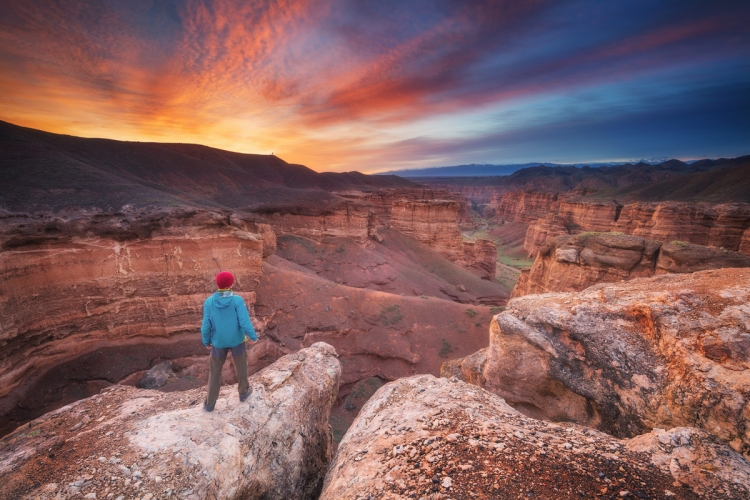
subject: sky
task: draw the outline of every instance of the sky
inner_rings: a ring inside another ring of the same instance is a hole
[[[358,171],[370,173],[396,169],[479,163],[510,164],[536,161],[566,163],[663,158],[695,159],[750,155],[750,3],[746,0],[697,1],[505,0],[488,1],[358,0],[261,1],[245,0],[3,0],[0,4],[0,119],[24,126],[71,135],[142,141],[197,143],[239,152],[269,154],[322,171]]]

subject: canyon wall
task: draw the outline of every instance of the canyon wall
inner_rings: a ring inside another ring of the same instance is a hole
[[[0,232],[3,246],[0,252],[0,341],[0,414],[7,417],[13,411],[20,420],[34,415],[35,408],[63,397],[64,385],[72,379],[117,381],[142,367],[133,365],[136,359],[148,361],[160,357],[178,357],[205,353],[196,328],[200,324],[203,299],[215,290],[214,275],[222,269],[231,269],[236,279],[235,289],[251,307],[255,300],[254,290],[262,273],[263,237],[227,224],[227,217],[217,213],[195,212],[159,214],[80,215],[70,218],[18,216],[5,218]],[[99,351],[84,363],[64,364],[74,359]]]
[[[550,213],[557,209],[559,205],[557,193],[551,193],[527,191],[515,191],[496,197],[491,200],[490,205],[495,211],[495,217],[503,221],[507,220],[515,222],[524,222],[528,223],[543,218]]]
[[[533,257],[537,255],[545,243],[548,239],[571,234],[571,229],[567,221],[557,217],[557,215],[552,214],[544,218],[539,219],[531,223],[526,232],[523,247],[529,256]]]
[[[560,203],[557,216],[560,220],[565,221],[565,225],[572,231],[578,229],[584,229],[587,231],[606,231],[610,229],[614,221],[616,221],[619,213],[622,206],[612,202],[586,202],[564,201]]]
[[[496,272],[497,256],[497,251],[496,246],[492,241],[482,238],[471,241],[463,241],[463,258],[457,262],[466,267],[478,270],[483,278],[489,279],[495,276]]]
[[[619,218],[613,226],[612,230],[656,240],[667,241],[679,240],[702,245],[707,245],[739,251],[743,234],[750,226],[750,204],[723,204],[711,205],[688,203],[665,202],[663,203],[635,203],[624,206]]]
[[[491,321],[489,348],[470,359],[453,361],[443,368],[443,374],[459,376],[474,369],[482,372],[466,378],[476,381],[528,414],[553,420],[572,421],[594,427],[617,436],[634,436],[655,428],[697,427],[715,436],[746,456],[750,455],[750,340],[750,269],[722,269],[683,274],[671,274],[591,287],[582,292],[531,295],[511,300],[505,310]]]
[[[277,234],[293,234],[307,237],[318,241],[325,237],[349,237],[360,243],[365,243],[373,233],[374,227],[374,214],[370,206],[364,204],[349,201],[339,204],[335,209],[318,214],[314,213],[308,214],[290,213],[282,211],[263,213],[256,215],[258,221],[271,225]]]
[[[496,395],[456,380],[438,379],[428,375],[419,375],[390,383],[379,389],[363,408],[341,443],[325,481],[321,500],[421,498],[619,498],[746,499],[750,493],[750,464],[726,445],[715,442],[706,432],[693,428],[660,429],[637,438],[622,440],[578,425],[554,423],[524,417]]]
[[[460,230],[465,229],[475,229],[474,214],[466,200],[445,190],[411,188],[403,189],[380,190],[371,192],[351,191],[336,193],[347,200],[335,209],[316,214],[312,208],[298,211],[311,213],[290,213],[282,210],[254,215],[254,219],[272,226],[276,233],[303,236],[319,242],[325,238],[338,237],[349,237],[363,245],[369,240],[382,241],[377,231],[384,228],[393,228],[411,236],[433,248],[457,263],[488,272],[490,254],[486,243],[481,243],[475,252],[473,243],[464,251]],[[491,271],[494,277],[494,263]]]
[[[394,201],[403,200],[420,201],[455,200],[460,204],[457,217],[459,222],[469,223],[471,210],[466,199],[460,194],[451,192],[445,189],[419,188],[401,188],[397,189],[380,189],[376,191],[365,192],[361,191],[344,191],[334,193],[343,198],[368,206],[372,212],[375,228],[390,228]]]
[[[454,262],[463,258],[463,245],[461,233],[457,224],[458,212],[461,205],[455,200],[394,200],[391,219],[391,227],[403,233],[411,236],[441,253]]]
[[[193,499],[216,498],[317,499],[334,450],[328,418],[337,393],[341,368],[334,349],[327,344],[319,343],[283,358],[249,378],[252,393],[244,403],[239,401],[236,385],[222,388],[215,410],[208,414],[201,408],[205,389],[165,393],[117,385],[30,422],[0,440],[0,497],[9,499],[58,498],[180,498]]]
[[[750,257],[723,249],[679,242],[665,244],[639,237],[612,233],[583,233],[575,236],[565,236],[549,239],[542,244],[532,267],[528,270],[524,270],[512,293],[512,297],[541,293],[579,291],[598,283],[607,283],[624,281],[638,277],[646,277],[667,273],[686,273],[710,269],[733,267],[750,267]]]
[[[556,213],[552,213],[531,223],[527,232],[524,248],[531,256],[536,255],[547,238],[588,231],[612,231],[659,241],[681,241],[708,246],[720,247],[750,255],[750,247],[742,244],[750,224],[750,205],[737,203],[711,205],[700,203],[667,202],[655,203],[634,203],[621,206],[615,203],[562,201]]]

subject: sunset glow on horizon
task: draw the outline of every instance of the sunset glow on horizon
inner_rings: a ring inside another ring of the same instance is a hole
[[[378,171],[471,163],[578,162],[666,157],[686,158],[750,155],[750,3],[744,1],[602,2],[591,0],[562,1],[408,2],[323,0],[262,2],[236,0],[134,1],[7,0],[0,5],[0,120],[57,133],[122,140],[196,143],[239,152],[269,154],[322,171]]]

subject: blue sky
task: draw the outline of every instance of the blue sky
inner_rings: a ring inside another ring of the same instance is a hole
[[[27,126],[74,135],[145,141],[192,142],[241,152],[270,153],[317,170],[370,172],[455,164],[545,161],[565,163],[671,157],[685,159],[750,155],[750,1],[652,1],[605,2],[592,0],[442,1],[346,1],[342,0],[278,1],[213,0],[157,1],[8,0],[0,4],[0,119]]]

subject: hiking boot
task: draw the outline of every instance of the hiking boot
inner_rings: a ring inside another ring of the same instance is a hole
[[[205,402],[204,401],[203,410],[207,412],[211,412],[213,411],[215,407],[215,403],[209,406],[210,405],[205,404]]]
[[[239,395],[240,402],[242,402],[246,401],[248,397],[252,394],[252,388],[250,388],[246,393],[242,394]]]

